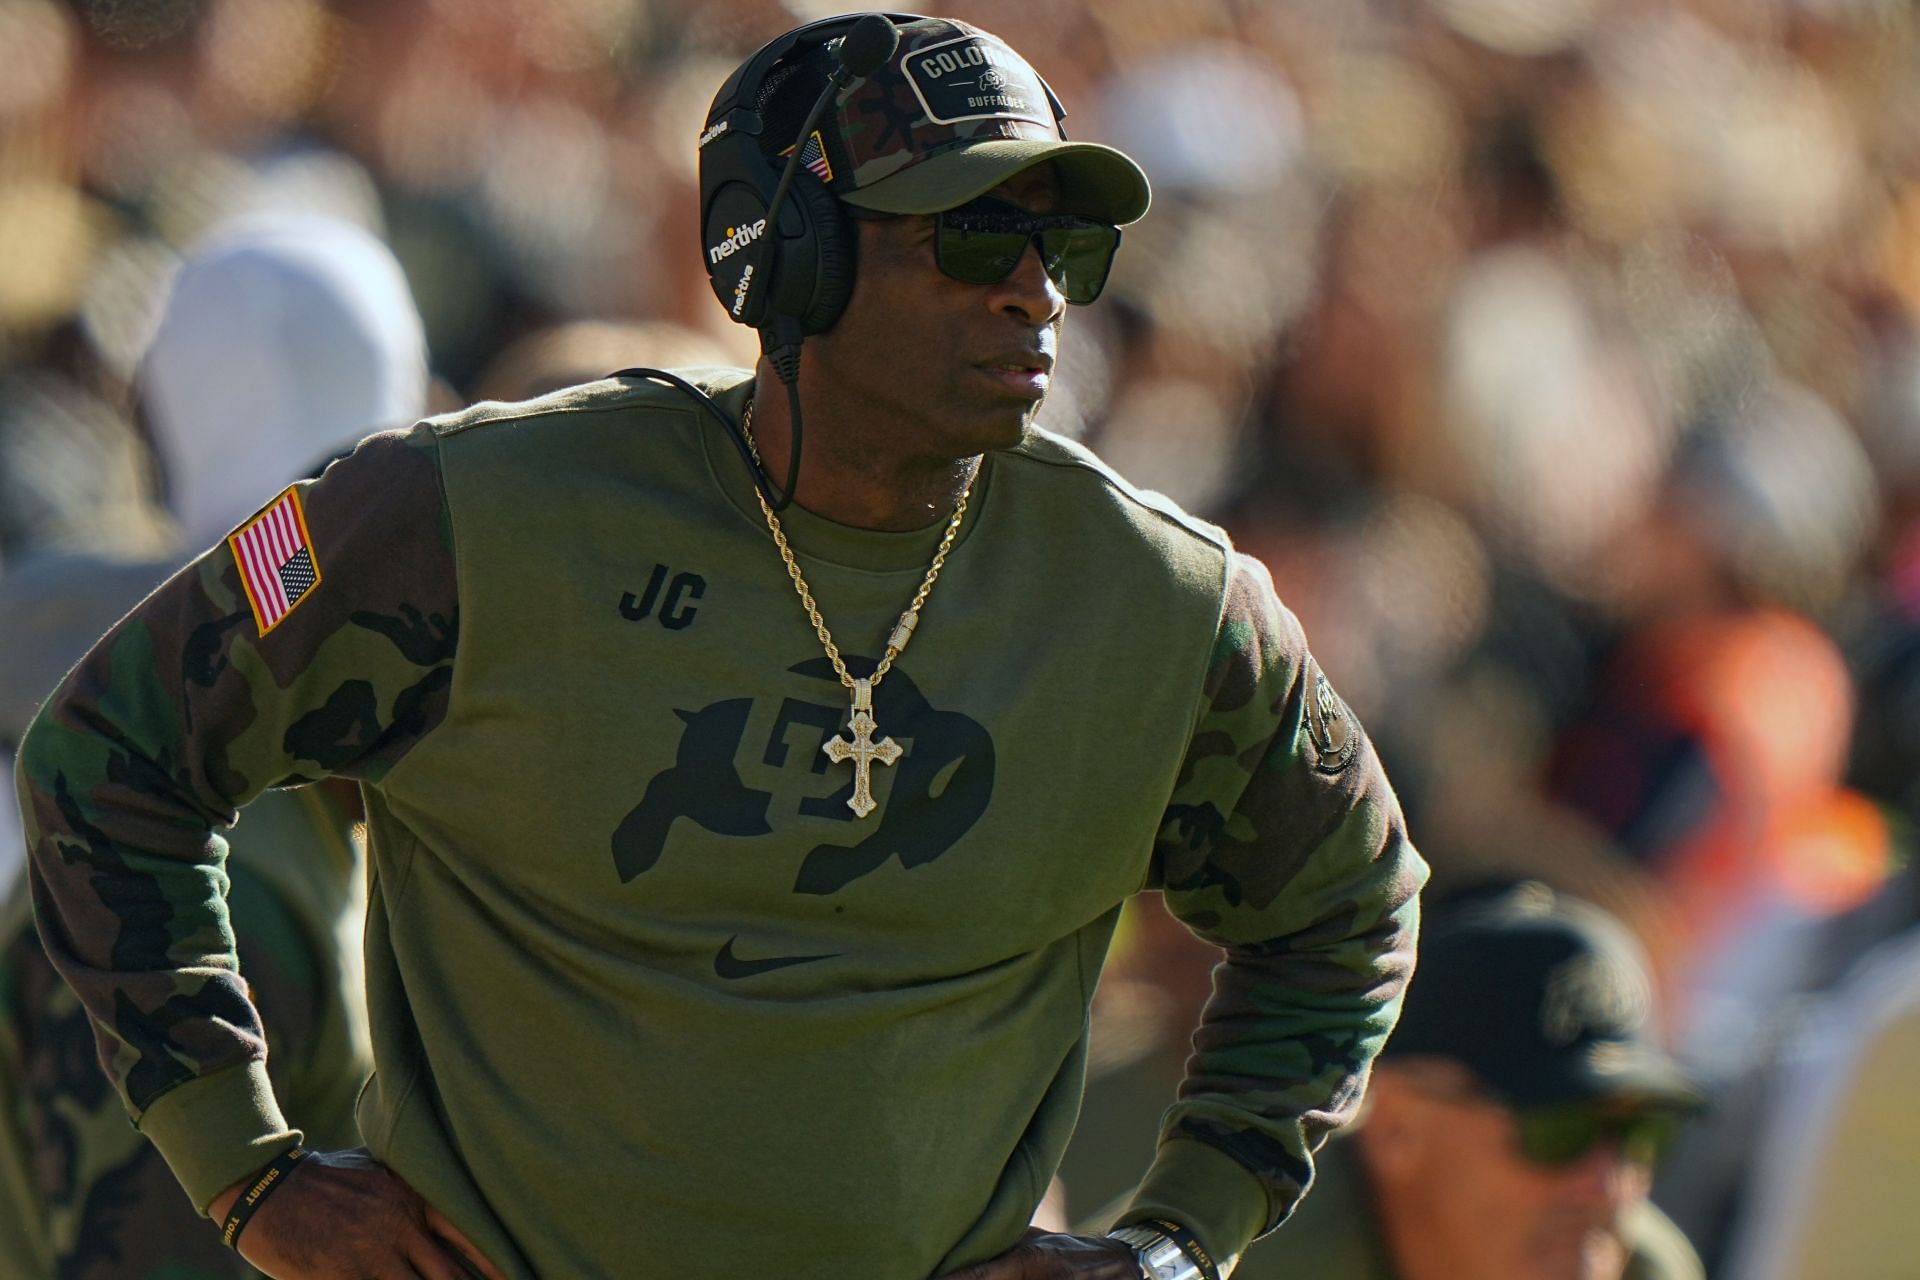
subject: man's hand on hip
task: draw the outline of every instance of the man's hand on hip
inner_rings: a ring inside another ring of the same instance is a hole
[[[382,1280],[419,1277],[423,1280],[463,1280],[476,1273],[491,1280],[506,1280],[459,1231],[401,1179],[361,1150],[333,1153],[312,1152],[290,1174],[287,1184],[261,1204],[239,1237],[240,1253],[250,1264],[275,1280]],[[214,1224],[220,1223],[250,1178],[220,1194],[209,1208]]]
[[[1047,1233],[1035,1229],[1015,1248],[993,1259],[951,1274],[942,1280],[1140,1280],[1141,1270],[1132,1247],[1111,1238]]]

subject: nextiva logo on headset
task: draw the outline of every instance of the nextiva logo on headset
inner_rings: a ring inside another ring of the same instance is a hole
[[[902,64],[915,95],[931,123],[945,124],[984,119],[1024,119],[1052,129],[1055,121],[1048,94],[1037,73],[1004,42],[984,34],[974,34],[926,46],[909,55]]]
[[[709,264],[717,264],[750,245],[765,232],[767,223],[763,217],[749,224],[728,228],[725,236],[719,244],[708,247]]]
[[[755,325],[766,317],[766,300],[760,296],[768,277],[764,251],[781,233],[769,222],[763,197],[755,187],[736,182],[718,193],[709,210],[704,250],[706,268],[715,290],[733,319]],[[781,215],[782,224],[792,221],[791,215]]]
[[[846,15],[806,25],[771,42],[741,65],[717,94],[698,140],[705,264],[713,290],[734,320],[754,328],[791,321],[805,334],[822,332],[836,320],[852,290],[854,235],[838,202],[826,187],[837,165],[827,159],[829,125],[818,126],[818,115],[849,79],[860,80],[890,59],[898,42],[893,23],[924,21],[911,13]],[[789,60],[812,63],[818,78],[789,105],[804,112],[806,92],[822,91],[805,129],[798,118],[769,121],[769,80]],[[858,68],[841,55],[848,51],[843,39],[866,28],[869,39],[855,40]],[[797,172],[776,212],[774,208],[790,158]],[[875,23],[886,40],[874,44]]]

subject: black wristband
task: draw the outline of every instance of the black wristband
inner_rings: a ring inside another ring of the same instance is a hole
[[[260,1172],[234,1202],[222,1226],[221,1240],[224,1245],[237,1251],[240,1234],[254,1214],[271,1193],[284,1184],[290,1171],[311,1153],[302,1148],[296,1147],[279,1156]]]
[[[1220,1273],[1208,1250],[1202,1245],[1195,1235],[1180,1224],[1166,1219],[1143,1219],[1138,1224],[1160,1231],[1175,1243],[1197,1266],[1206,1280],[1220,1280]]]

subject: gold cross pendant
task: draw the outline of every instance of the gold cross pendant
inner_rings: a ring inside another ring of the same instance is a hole
[[[855,782],[853,796],[847,803],[857,817],[865,819],[877,806],[871,795],[870,770],[873,761],[890,767],[904,754],[904,750],[890,738],[883,738],[876,743],[872,736],[877,730],[871,707],[871,683],[869,679],[855,679],[853,686],[853,697],[850,727],[852,742],[837,736],[825,743],[822,750],[835,764],[852,759],[855,767]]]

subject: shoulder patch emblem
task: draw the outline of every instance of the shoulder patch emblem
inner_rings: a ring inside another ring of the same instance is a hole
[[[1356,756],[1362,738],[1353,716],[1313,659],[1309,657],[1306,695],[1306,722],[1314,753],[1314,766],[1323,772],[1333,774],[1341,773]]]
[[[291,487],[231,535],[228,540],[261,636],[266,635],[312,594],[322,578],[296,487]]]

